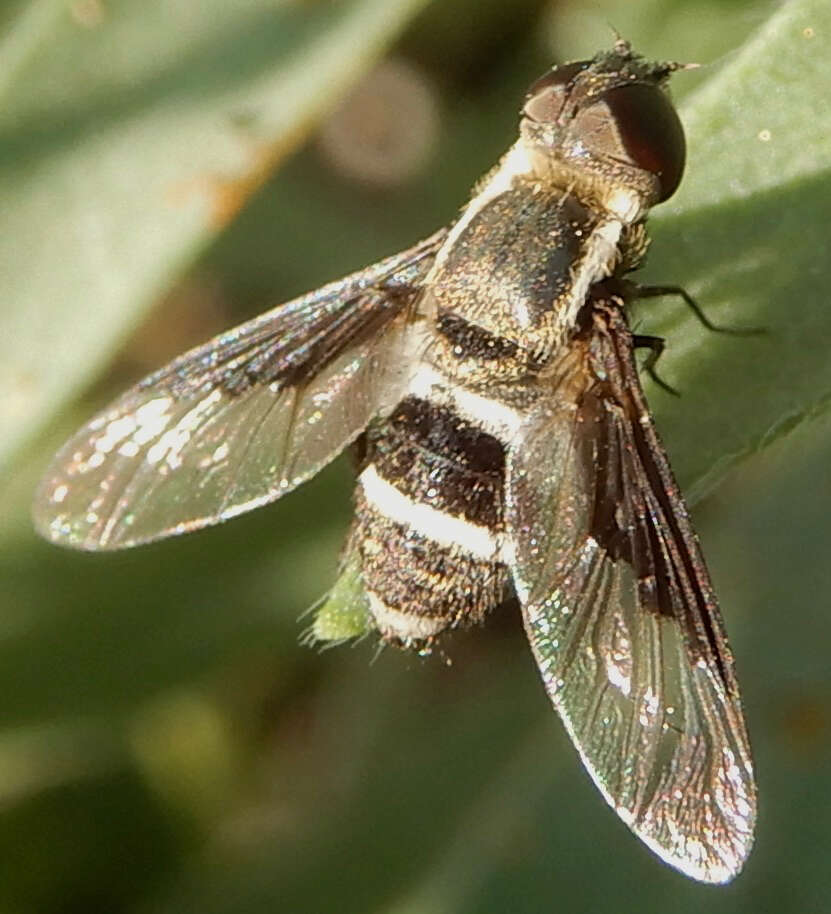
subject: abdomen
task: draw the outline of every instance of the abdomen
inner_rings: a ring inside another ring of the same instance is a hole
[[[437,398],[409,394],[381,425],[369,433],[367,462],[359,478],[356,496],[356,541],[361,556],[363,579],[376,625],[384,640],[410,645],[428,641],[448,628],[476,623],[503,600],[508,575],[501,559],[503,535],[503,499],[505,454],[502,442]]]

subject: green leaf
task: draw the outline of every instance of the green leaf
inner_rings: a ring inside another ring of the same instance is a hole
[[[804,420],[826,409],[831,393],[831,361],[827,356],[828,322],[826,299],[831,272],[826,225],[831,202],[831,110],[814,102],[831,82],[831,60],[821,38],[831,32],[831,7],[820,0],[797,0],[784,5],[757,34],[687,101],[682,111],[689,140],[688,172],[677,196],[655,213],[651,258],[643,282],[679,283],[698,300],[713,321],[731,328],[763,328],[763,335],[746,338],[708,332],[678,300],[661,307],[657,325],[668,337],[669,354],[661,367],[667,380],[683,393],[679,404],[656,390],[651,396],[678,473],[693,500],[713,490],[728,468]],[[654,324],[651,303],[644,303],[639,313],[651,329]]]
[[[65,402],[96,377],[149,307],[228,221],[249,195],[421,7],[425,0],[345,0],[315,4],[268,0],[210,0],[197,5],[125,1],[41,2],[22,5],[8,18],[0,46],[0,403],[0,466]]]

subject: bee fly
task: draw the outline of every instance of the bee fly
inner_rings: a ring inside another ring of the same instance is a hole
[[[648,292],[624,277],[642,263],[647,247],[645,220],[650,207],[669,198],[681,180],[685,156],[684,132],[664,86],[677,64],[647,62],[619,40],[610,51],[553,69],[530,87],[522,112],[517,142],[478,187],[457,222],[410,249],[276,309],[197,348],[139,383],[73,437],[52,463],[36,498],[38,530],[56,543],[92,551],[128,547],[213,524],[279,498],[315,474],[349,444],[360,440],[362,455],[354,521],[343,564],[357,568],[371,624],[384,642],[427,650],[444,631],[477,623],[509,596],[515,596],[546,689],[601,794],[633,831],[665,861],[697,880],[726,883],[740,871],[752,845],[756,799],[752,763],[731,653],[698,542],[644,398],[633,356],[635,346],[661,342],[632,335],[627,322],[626,302]]]

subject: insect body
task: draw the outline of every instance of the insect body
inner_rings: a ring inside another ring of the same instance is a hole
[[[125,547],[218,522],[286,494],[359,438],[363,455],[346,561],[358,567],[372,622],[384,641],[424,649],[448,629],[476,623],[512,594],[519,600],[528,637],[546,688],[599,790],[632,830],[669,863],[696,879],[724,883],[739,872],[752,845],[756,789],[733,663],[701,552],[641,391],[624,306],[639,290],[626,276],[646,254],[645,218],[650,207],[674,193],[684,168],[684,137],[664,84],[677,65],[648,63],[621,41],[593,59],[555,68],[530,87],[516,143],[480,186],[456,223],[411,249],[276,309],[190,352],[143,381],[80,431],[57,456],[37,496],[35,515],[40,532],[58,543],[92,550]]]

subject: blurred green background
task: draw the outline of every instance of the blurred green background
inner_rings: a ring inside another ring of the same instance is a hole
[[[139,2],[135,0],[7,1],[0,6],[0,734],[0,912],[383,912],[409,914],[569,911],[820,911],[828,908],[831,885],[831,680],[827,646],[831,639],[831,417],[831,321],[827,318],[831,14],[827,2],[735,0],[560,2],[537,0]],[[761,809],[756,847],[744,874],[728,888],[701,887],[665,868],[616,820],[584,775],[544,693],[516,617],[449,638],[443,656],[421,659],[364,642],[321,652],[298,645],[308,609],[332,581],[350,512],[350,467],[342,460],[289,499],[215,529],[122,554],[75,555],[36,541],[28,520],[31,492],[48,459],[67,434],[131,381],[226,326],[410,244],[453,218],[472,184],[512,141],[524,88],[552,62],[586,56],[611,42],[611,25],[648,56],[707,64],[674,80],[690,143],[688,174],[679,196],[656,213],[649,280],[683,283],[722,324],[767,327],[763,339],[706,335],[676,302],[647,304],[638,325],[669,338],[661,372],[684,395],[677,401],[646,385],[671,456],[689,493],[737,657],[758,771]]]

